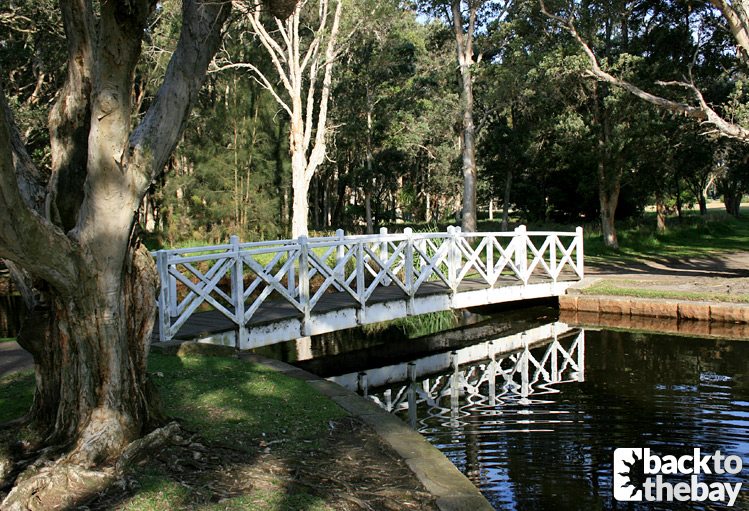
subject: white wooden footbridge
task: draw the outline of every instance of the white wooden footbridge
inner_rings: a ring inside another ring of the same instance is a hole
[[[329,237],[242,243],[233,235],[230,244],[154,252],[161,284],[158,300],[159,316],[154,331],[154,342],[164,343],[177,340],[199,340],[249,349],[284,341],[418,314],[528,299],[558,296],[584,276],[582,227],[573,232],[530,232],[523,225],[512,232],[480,232],[464,233],[452,226],[445,232],[416,233],[411,230],[390,234],[383,228],[378,235],[345,235],[342,230]]]

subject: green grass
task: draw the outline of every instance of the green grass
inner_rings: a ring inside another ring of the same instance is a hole
[[[365,325],[361,328],[366,332],[372,333],[385,330],[392,327],[396,328],[402,332],[406,338],[414,338],[429,335],[458,326],[459,322],[459,317],[456,311],[448,310],[438,312],[425,314],[392,320],[374,324]]]
[[[247,452],[251,456],[257,453],[260,440],[273,445],[273,455],[293,458],[299,453],[316,449],[330,430],[330,422],[348,415],[344,410],[305,383],[285,376],[278,372],[249,362],[227,357],[178,357],[152,353],[149,362],[149,371],[160,390],[166,413],[171,417],[180,419],[183,429],[197,433],[216,444]],[[137,467],[133,476],[138,482],[140,488],[116,509],[142,511],[169,509],[184,509],[214,511],[225,510],[256,510],[279,511],[294,509],[321,511],[331,509],[322,499],[304,492],[290,491],[285,482],[269,473],[266,484],[253,486],[246,494],[230,498],[217,504],[207,503],[210,489],[201,487],[186,487],[166,474],[156,471],[147,464]],[[0,423],[22,416],[30,408],[34,390],[34,373],[30,372],[0,379]],[[0,460],[7,455],[11,439],[0,434]]]
[[[668,290],[646,289],[628,286],[621,286],[621,284],[630,284],[635,287],[638,282],[634,281],[616,280],[603,280],[597,282],[590,286],[579,290],[581,294],[597,294],[657,299],[672,299],[702,301],[715,301],[731,303],[749,303],[749,295],[740,295],[720,293],[700,292],[689,292]]]
[[[674,218],[669,219],[666,232],[656,232],[654,214],[646,214],[644,218],[637,221],[619,222],[617,226],[618,241],[620,246],[618,251],[604,246],[603,238],[598,228],[588,228],[585,232],[585,249],[586,261],[597,262],[609,262],[624,259],[657,259],[713,256],[717,253],[744,250],[749,249],[749,217],[734,218],[722,212],[712,212],[703,217],[694,212],[684,215],[681,222]]]
[[[34,375],[34,371],[26,371],[26,372],[14,374],[0,379],[0,424],[20,417],[29,411],[33,398],[35,385]]]
[[[13,338],[0,338],[0,343],[7,342],[15,341],[17,339]]]
[[[205,511],[284,511],[288,510],[323,511],[330,510],[323,500],[306,494],[288,495],[284,489],[279,487],[280,492],[265,488],[253,488],[248,494],[224,500],[216,504],[205,503],[196,505],[192,500],[191,490],[175,481],[167,480],[155,471],[146,473],[140,480],[142,485],[137,495],[127,501],[119,510],[124,511],[160,511],[168,509],[185,509]]]
[[[189,429],[199,432],[208,439],[218,441],[234,438],[242,445],[255,438],[265,435],[266,440],[283,439],[283,445],[293,446],[298,441],[314,439],[329,429],[328,421],[343,417],[346,412],[303,382],[288,378],[273,370],[237,359],[225,357],[180,357],[151,354],[148,370],[154,375],[168,415],[182,418]]]

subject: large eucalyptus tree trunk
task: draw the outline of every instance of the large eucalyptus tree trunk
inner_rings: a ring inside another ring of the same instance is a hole
[[[50,116],[52,175],[46,183],[26,152],[3,93],[0,126],[0,255],[24,269],[36,290],[30,312],[17,339],[35,358],[36,392],[28,420],[39,428],[54,460],[40,467],[37,475],[26,474],[2,504],[2,509],[25,509],[25,502],[32,497],[44,508],[71,506],[71,500],[46,488],[68,484],[48,474],[65,466],[92,468],[114,461],[131,442],[164,421],[157,395],[149,386],[146,366],[155,310],[156,273],[152,258],[134,235],[137,212],[151,183],[164,172],[167,159],[178,142],[210,62],[220,42],[222,29],[231,9],[225,1],[183,0],[183,31],[160,88],[138,126],[132,131],[134,113],[131,104],[134,74],[148,18],[157,4],[154,0],[102,1],[96,11],[91,1],[61,0],[60,5],[67,40],[68,62],[67,79]]]

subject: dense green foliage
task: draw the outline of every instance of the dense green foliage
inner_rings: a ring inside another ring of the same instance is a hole
[[[740,199],[749,187],[747,145],[712,135],[696,121],[659,110],[625,91],[586,77],[588,62],[571,35],[542,13],[536,0],[479,3],[473,77],[479,175],[479,211],[483,218],[508,210],[512,222],[600,223],[604,199],[614,203],[616,221],[642,217],[646,205],[659,205],[661,229],[666,215],[679,216],[692,204],[704,211],[706,195],[725,199],[727,212],[738,217]],[[310,184],[310,228],[321,231],[339,228],[363,233],[370,218],[374,228],[398,222],[456,222],[460,214],[462,181],[459,158],[460,108],[454,37],[446,14],[449,2],[400,3],[387,0],[364,3],[344,0],[343,45],[337,56],[332,87],[327,157]],[[172,170],[164,182],[154,183],[151,196],[142,209],[142,224],[156,245],[217,242],[237,233],[244,241],[288,236],[292,199],[288,120],[274,99],[246,67],[218,68],[234,63],[251,63],[267,76],[273,76],[273,64],[238,11],[180,145],[170,163]],[[576,6],[578,32],[598,56],[602,69],[678,101],[691,101],[690,90],[661,82],[692,80],[710,104],[736,123],[747,119],[746,77],[720,13],[704,2],[610,0]],[[3,67],[12,71],[4,86],[22,132],[40,168],[49,168],[45,119],[64,72],[59,14],[50,2],[4,3],[15,14],[0,25]],[[138,68],[134,101],[143,113],[163,72],[179,28],[179,1],[160,2],[145,39],[144,61]],[[571,7],[561,0],[548,4],[554,13],[569,13]]]

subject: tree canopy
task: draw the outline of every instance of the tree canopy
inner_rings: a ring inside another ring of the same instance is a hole
[[[3,2],[0,14],[0,114],[0,257],[6,259],[32,311],[18,339],[36,357],[37,396],[28,421],[39,425],[49,446],[61,446],[59,460],[91,468],[116,457],[130,442],[162,424],[157,397],[150,392],[145,368],[154,312],[155,274],[148,247],[222,241],[234,233],[247,240],[272,239],[343,228],[350,232],[376,232],[378,227],[410,222],[422,228],[461,221],[465,229],[511,229],[514,223],[566,223],[601,229],[608,245],[617,247],[616,222],[655,206],[659,228],[666,228],[665,218],[696,204],[704,214],[707,194],[722,197],[729,213],[735,215],[749,184],[747,73],[749,49],[747,2],[666,0],[585,2],[554,0],[416,2],[332,0],[236,2],[194,0],[109,2],[40,0],[35,2]],[[496,208],[503,211],[503,221],[486,225]],[[15,495],[34,487],[32,480]]]

